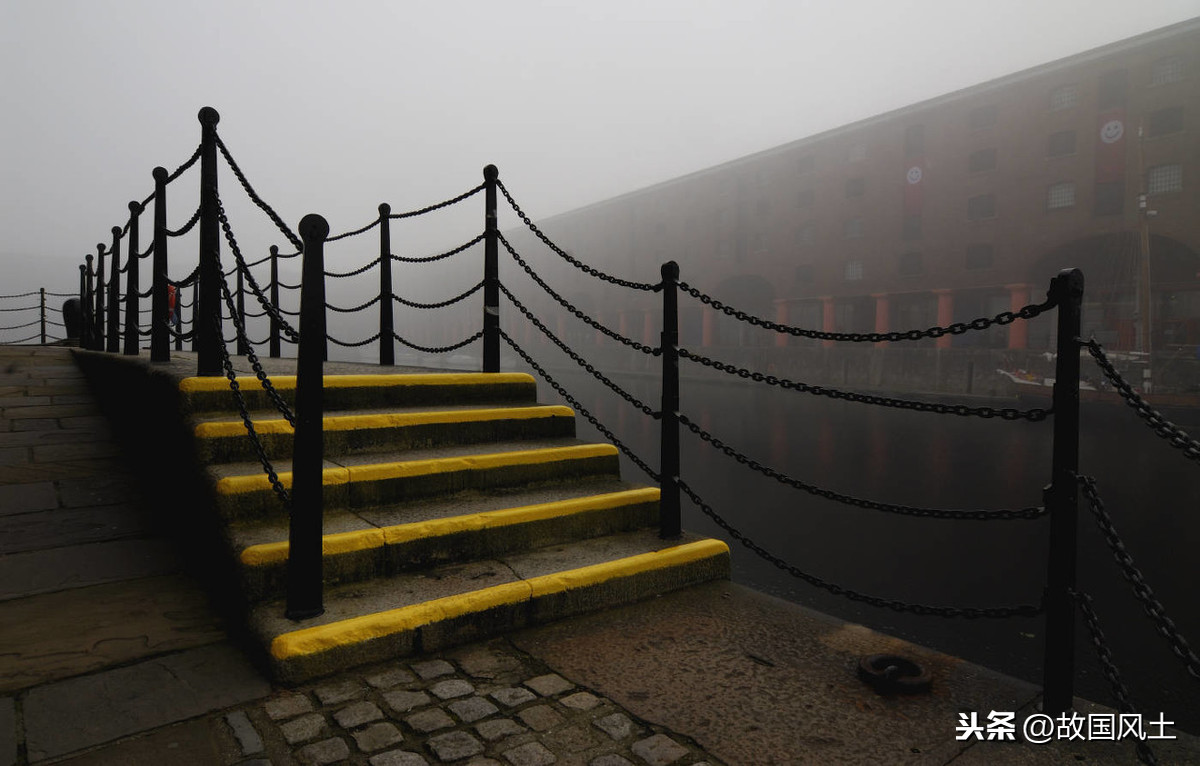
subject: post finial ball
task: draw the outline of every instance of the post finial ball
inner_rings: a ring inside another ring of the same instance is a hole
[[[203,126],[216,126],[220,118],[219,113],[212,107],[206,106],[201,108],[198,114],[198,119]]]
[[[497,166],[493,164],[488,164],[483,170],[483,174],[486,181],[495,181],[498,177],[499,172]]]

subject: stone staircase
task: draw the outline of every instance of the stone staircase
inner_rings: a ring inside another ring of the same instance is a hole
[[[567,407],[537,405],[534,379],[525,373],[326,375],[325,380],[324,554],[325,613],[297,623],[283,617],[289,522],[260,465],[224,378],[185,378],[179,385],[199,456],[211,481],[223,534],[248,606],[250,631],[262,642],[276,678],[294,683],[358,664],[424,651],[645,598],[685,586],[729,576],[729,551],[723,542],[688,535],[668,542],[657,535],[659,489],[621,481],[615,447],[576,440],[574,413]],[[293,433],[253,378],[239,380],[265,451],[288,487]],[[296,378],[282,375],[271,380],[286,400],[292,401]]]

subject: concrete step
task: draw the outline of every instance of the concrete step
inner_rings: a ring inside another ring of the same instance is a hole
[[[549,438],[569,438],[575,435],[574,413],[568,406],[516,406],[480,408],[429,409],[326,413],[323,423],[325,453],[329,455],[351,455],[490,441]],[[212,463],[256,460],[256,452],[242,419],[225,418],[204,420],[194,427],[199,459]],[[270,460],[292,457],[295,430],[284,417],[256,417],[251,422]]]
[[[414,450],[342,457],[328,455],[323,472],[324,502],[326,509],[356,509],[374,507],[415,498],[447,494],[465,490],[514,487],[588,477],[619,475],[616,447],[605,444],[588,444],[570,438],[524,442],[491,442],[481,445],[462,445],[426,450]],[[240,463],[209,466],[221,512],[229,519],[283,514],[283,507],[259,463]],[[274,466],[285,489],[291,486],[291,462],[283,459]]]
[[[470,405],[511,405],[536,403],[536,385],[532,376],[522,373],[431,373],[425,374],[351,375],[325,375],[323,386],[324,407],[328,410],[348,410],[391,407],[433,406],[441,404]],[[236,404],[226,377],[189,377],[180,381],[179,387],[189,414],[236,412]],[[244,376],[235,378],[250,410],[274,410],[275,406],[257,378]],[[270,382],[289,405],[294,404],[296,377],[292,375],[272,376]]]
[[[445,647],[519,628],[648,598],[686,586],[729,576],[729,552],[724,542],[687,535],[679,541],[662,541],[654,531],[640,531],[545,547],[517,554],[382,578],[326,589],[324,615],[296,623],[285,618],[283,602],[265,602],[251,611],[250,626],[267,648],[273,675],[285,682],[300,682],[352,666]]]
[[[622,486],[610,492],[598,491],[602,484],[621,484],[609,481],[525,493],[455,502],[458,498],[442,501],[439,508],[427,508],[425,503],[407,505],[400,515],[410,517],[399,523],[376,524],[357,514],[341,511],[325,517],[323,544],[323,570],[326,586],[358,581],[452,563],[510,555],[540,547],[655,527],[658,520],[659,488]],[[285,523],[232,528],[231,546],[238,554],[245,597],[252,602],[284,596],[289,548]],[[247,540],[266,540],[247,544]]]

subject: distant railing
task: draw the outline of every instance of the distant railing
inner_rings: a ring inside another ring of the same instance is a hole
[[[43,287],[36,290],[0,296],[0,344],[11,345],[43,345],[62,342],[78,336],[78,327],[70,328],[67,323],[67,316],[63,314],[63,321],[52,319],[46,298],[75,298],[75,293],[49,292]],[[76,330],[72,336],[70,329]],[[24,337],[11,337],[17,334]]]
[[[125,307],[124,354],[138,354],[138,338],[150,336],[152,362],[170,359],[169,339],[194,343],[199,375],[225,375],[264,471],[290,515],[287,616],[299,620],[322,612],[322,376],[329,343],[348,348],[377,344],[380,365],[395,364],[394,343],[425,353],[447,353],[481,340],[483,372],[499,372],[501,340],[661,488],[660,536],[669,540],[681,534],[681,495],[753,553],[810,585],[876,607],[940,617],[997,618],[1045,614],[1043,711],[1056,716],[1072,706],[1076,609],[1080,611],[1123,713],[1133,710],[1104,638],[1090,597],[1076,587],[1078,497],[1081,490],[1134,592],[1191,675],[1200,680],[1200,662],[1134,565],[1105,510],[1094,479],[1078,474],[1080,351],[1086,348],[1118,391],[1153,430],[1193,461],[1200,462],[1200,443],[1155,412],[1114,369],[1098,343],[1079,338],[1084,279],[1077,269],[1062,270],[1051,282],[1044,302],[944,327],[881,333],[844,333],[808,329],[765,320],[731,306],[681,280],[677,263],[662,263],[659,282],[646,283],[615,277],[573,256],[549,238],[519,206],[492,164],[483,169],[483,183],[445,201],[396,215],[383,203],[371,223],[332,237],[322,216],[305,216],[296,235],[254,189],[216,133],[217,113],[209,108],[200,111],[201,145],[174,173],[155,168],[155,192],[143,202],[131,202],[129,223],[112,228],[112,246],[98,245],[95,270],[90,253],[80,270],[85,347],[117,352],[118,303]],[[750,458],[679,411],[680,360],[755,382],[795,392],[877,406],[1007,421],[1053,421],[1053,459],[1041,506],[1004,509],[922,508],[853,496],[818,486]],[[977,607],[914,604],[852,590],[798,568],[745,535],[684,480],[680,457],[680,427],[750,470],[806,493],[855,507],[908,516],[952,520],[996,521],[1049,519],[1050,549],[1045,590],[1038,603]],[[903,399],[810,385],[713,359],[679,345],[679,294],[768,332],[835,342],[900,343],[976,331],[1057,312],[1056,378],[1051,409],[998,408]],[[609,328],[567,300],[538,273],[499,228],[498,193],[538,241],[571,266],[610,286],[663,296],[660,344],[653,347]],[[500,279],[499,254],[501,246],[549,300],[599,333],[640,354],[661,359],[661,399],[657,408],[639,400],[569,346]],[[501,324],[501,293],[519,316],[576,364],[642,414],[659,422],[659,468],[655,470],[551,375]],[[483,191],[483,231],[444,253],[421,257],[399,257],[391,251],[391,222],[425,215],[464,202]],[[227,348],[231,341],[296,434],[291,487],[277,474],[258,438]],[[228,221],[216,181],[218,152],[254,204],[264,212],[295,250],[284,255],[273,245],[267,257],[248,263]],[[483,242],[482,280],[462,293],[427,302],[401,297],[394,292],[393,266],[412,268],[458,256]],[[458,304],[483,291],[481,328],[446,347],[424,346],[396,331],[393,304],[430,311]],[[298,344],[297,392],[294,410],[275,390],[254,349],[267,344],[271,357],[279,356],[282,338]],[[201,205],[179,230],[167,228],[166,188],[199,160]],[[325,246],[378,229],[378,257],[358,267],[338,272],[325,270]],[[326,301],[325,280],[358,277],[378,267],[378,293],[360,305],[340,308]],[[167,240],[200,226],[198,265],[183,279],[168,278]],[[379,331],[361,340],[340,340],[327,333],[328,313],[355,314],[375,308]],[[140,253],[138,218],[149,201],[154,204],[154,244]],[[279,280],[279,260],[303,256],[300,283],[287,285]],[[148,293],[139,293],[138,261],[153,255],[153,285]],[[246,333],[246,318],[268,317],[269,336],[253,341]],[[182,289],[193,286],[190,330],[181,330]],[[280,290],[301,290],[298,313],[280,306]],[[151,297],[149,329],[141,330],[139,298]],[[229,270],[222,270],[219,231],[235,261]],[[262,289],[252,269],[269,262],[269,288]],[[1138,744],[1139,758],[1152,764],[1153,756],[1143,742]],[[121,242],[126,237],[127,264],[121,268]],[[233,323],[233,338],[224,337],[225,320]],[[124,293],[118,287],[120,273],[128,275]],[[247,293],[259,308],[246,310]]]

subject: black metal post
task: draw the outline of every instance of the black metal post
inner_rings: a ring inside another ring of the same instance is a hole
[[[1055,717],[1073,707],[1074,641],[1076,610],[1074,596],[1076,577],[1078,500],[1079,403],[1080,347],[1081,309],[1084,285],[1083,273],[1077,269],[1062,270],[1052,281],[1049,296],[1055,301],[1058,309],[1056,370],[1053,391],[1054,431],[1051,484],[1044,489],[1044,503],[1050,514],[1050,534],[1047,582],[1045,602],[1046,618],[1043,678],[1043,712]]]
[[[275,312],[279,312],[278,255],[278,247],[273,245],[270,248],[270,272],[271,276],[270,293],[270,300]],[[269,317],[270,326],[269,343],[269,356],[273,358],[279,358],[281,354],[280,341],[281,326],[273,313]]]
[[[112,238],[110,271],[106,343],[106,351],[114,353],[119,352],[121,343],[119,310],[120,306],[120,250],[121,228],[114,226],[111,230]]]
[[[40,295],[40,339],[41,345],[45,346],[47,341],[46,322],[46,292],[44,287],[39,289]]]
[[[95,284],[93,264],[94,256],[89,253],[86,257],[86,296],[83,307],[84,317],[84,342],[81,342],[82,347],[89,349],[95,349],[95,323],[94,319],[95,311]]]
[[[299,230],[304,245],[303,252],[300,310],[300,337],[297,362],[296,421],[293,455],[292,504],[290,517],[286,617],[298,621],[323,613],[322,574],[323,494],[322,469],[323,453],[323,357],[326,326],[323,246],[329,233],[328,223],[320,215],[310,214],[301,219]]]
[[[183,331],[182,306],[183,296],[181,291],[185,288],[180,287],[175,290],[175,303],[171,318],[174,331],[174,350],[183,351]],[[192,325],[194,331],[195,323],[195,311],[198,282],[192,282],[193,291],[192,302]],[[191,339],[191,350],[195,350],[195,337],[194,332]]]
[[[499,372],[500,360],[498,246],[497,189],[498,167],[488,164],[483,171],[485,182],[485,255],[483,337],[483,372]]]
[[[236,278],[236,297],[235,306],[243,326],[247,331],[247,335],[238,335],[236,347],[238,355],[245,356],[250,352],[247,322],[245,315],[245,297],[244,277],[242,269],[235,262]]]
[[[88,265],[80,264],[80,286],[79,290],[80,300],[80,311],[79,344],[81,348],[89,348],[90,338],[90,312],[89,308],[90,296],[90,274]],[[89,266],[91,256],[87,255]]]
[[[96,274],[95,291],[94,336],[94,350],[105,350],[105,321],[106,317],[105,304],[106,285],[105,280],[105,263],[106,249],[104,243],[97,243],[97,253],[98,253]]]
[[[132,200],[128,205],[130,212],[128,235],[129,246],[126,288],[124,337],[123,354],[136,356],[139,352],[140,288],[139,260],[139,217],[142,211],[141,203]]]
[[[151,362],[166,362],[170,360],[167,283],[168,231],[166,221],[166,195],[168,172],[164,167],[155,167],[152,173],[155,182],[154,203],[154,220],[153,237],[151,315],[150,323],[151,335]]]
[[[219,246],[220,230],[218,206],[216,126],[220,116],[212,107],[204,107],[197,114],[202,127],[200,165],[199,273],[199,304],[193,306],[193,325],[198,365],[197,376],[217,376],[223,374],[219,346],[223,342],[222,333],[220,282],[224,278],[221,272]]]
[[[679,401],[678,326],[677,286],[679,274],[678,264],[671,260],[661,267],[663,290],[663,323],[661,342],[663,364],[662,373],[661,435],[660,446],[660,538],[673,539],[681,536],[681,516],[678,480],[680,471],[680,450],[678,417]]]
[[[380,223],[380,333],[379,364],[391,366],[395,363],[394,311],[392,282],[390,232],[390,205],[383,203],[379,205]]]
[[[192,282],[192,298],[190,306],[191,310],[190,316],[191,334],[189,350],[196,351],[198,346],[197,335],[196,331],[199,306],[199,281]],[[183,345],[182,332],[183,328],[182,307],[182,292],[177,293],[177,303],[175,316],[176,338],[177,350],[181,350]]]

